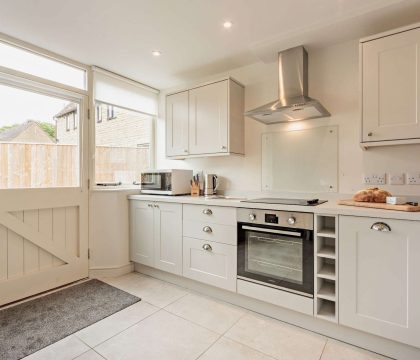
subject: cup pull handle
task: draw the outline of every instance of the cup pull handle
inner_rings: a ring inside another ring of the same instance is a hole
[[[203,228],[203,232],[210,233],[212,233],[212,228],[209,226],[204,226]]]
[[[385,223],[381,222],[375,222],[371,227],[372,230],[383,232],[389,232],[391,231],[391,227]]]
[[[204,209],[203,212],[203,214],[210,215],[212,215],[212,210],[210,209]]]
[[[208,251],[212,251],[212,249],[211,245],[207,244],[205,244],[201,247],[205,250]]]

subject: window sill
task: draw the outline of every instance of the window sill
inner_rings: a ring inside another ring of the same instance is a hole
[[[92,192],[119,192],[123,191],[130,192],[138,191],[140,194],[140,186],[128,185],[120,185],[118,186],[94,186],[89,190]]]

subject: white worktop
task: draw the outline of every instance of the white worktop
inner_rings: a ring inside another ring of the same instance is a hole
[[[356,207],[350,206],[338,205],[336,198],[331,199],[326,203],[316,206],[305,206],[259,203],[253,203],[243,202],[244,198],[235,197],[219,198],[206,198],[202,196],[198,197],[186,196],[174,196],[152,195],[141,194],[137,195],[129,195],[128,198],[132,200],[171,202],[187,204],[196,204],[218,206],[225,206],[241,208],[248,208],[274,210],[282,210],[294,212],[309,212],[319,214],[332,214],[356,216],[411,220],[420,221],[420,212],[408,212]],[[258,196],[252,196],[251,198],[258,198]],[[349,198],[348,196],[343,198]]]

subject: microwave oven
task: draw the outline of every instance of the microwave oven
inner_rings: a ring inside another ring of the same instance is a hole
[[[193,177],[193,170],[173,169],[168,170],[152,170],[141,173],[141,193],[149,194],[172,195],[182,195],[190,193],[190,182]]]

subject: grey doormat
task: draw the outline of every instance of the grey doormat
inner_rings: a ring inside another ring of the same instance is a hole
[[[134,296],[98,280],[90,280],[58,291],[0,311],[0,360],[11,360],[20,359],[62,339],[69,335],[119,311],[139,301],[138,297]]]

